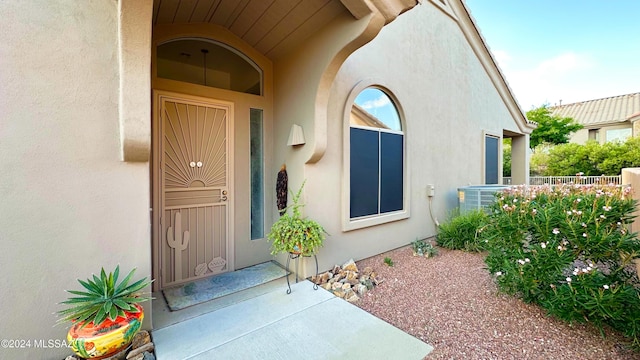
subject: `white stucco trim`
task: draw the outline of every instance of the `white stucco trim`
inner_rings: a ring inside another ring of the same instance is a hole
[[[385,85],[386,81],[376,78],[370,78],[362,80],[356,84],[350,92],[345,102],[342,120],[343,126],[343,168],[342,191],[342,231],[349,231],[406,219],[410,217],[410,171],[409,160],[407,148],[407,122],[400,102],[390,87]],[[399,114],[404,141],[403,158],[404,165],[403,170],[403,210],[360,218],[350,219],[350,187],[351,183],[350,172],[351,163],[350,160],[350,124],[351,108],[360,92],[369,87],[381,88],[392,100]]]
[[[151,146],[151,128],[150,124],[151,114],[151,84],[150,71],[152,18],[153,8],[153,0],[119,0],[118,5],[118,52],[119,74],[119,96],[118,100],[120,139],[121,146],[120,159],[127,162],[145,162],[149,161]]]
[[[433,4],[450,17],[454,20],[457,21],[458,19],[456,15],[451,9],[449,6],[449,1],[447,0],[431,0],[429,1]]]

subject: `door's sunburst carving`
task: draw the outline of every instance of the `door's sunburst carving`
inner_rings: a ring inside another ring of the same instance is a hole
[[[187,188],[192,186],[219,187],[225,187],[227,175],[226,152],[227,147],[226,140],[227,113],[225,109],[166,101],[163,109],[165,134],[164,138],[165,158],[165,186],[171,188]]]

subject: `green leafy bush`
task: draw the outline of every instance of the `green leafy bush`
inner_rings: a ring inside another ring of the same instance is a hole
[[[621,169],[640,166],[640,138],[632,137],[623,142],[609,142],[601,144],[596,141],[589,141],[583,145],[573,143],[557,145],[544,149],[538,148],[531,158],[531,172],[536,175],[555,176],[569,176],[581,173],[587,176],[614,175],[620,175]]]
[[[481,210],[474,210],[461,215],[458,211],[453,212],[448,220],[438,227],[438,233],[436,237],[436,241],[438,245],[445,248],[477,252],[485,250],[485,241],[482,235],[482,229],[486,226],[488,219],[487,214]]]
[[[561,186],[515,187],[497,195],[497,202],[493,205],[489,224],[483,232],[487,240],[488,254],[485,261],[490,272],[494,274],[499,288],[503,292],[521,297],[525,301],[539,304],[552,315],[571,322],[592,322],[602,330],[602,325],[607,324],[621,331],[630,338],[635,346],[640,346],[640,284],[632,260],[640,257],[640,242],[635,234],[630,233],[628,229],[636,203],[630,196],[631,189],[609,185],[584,185],[566,184]]]

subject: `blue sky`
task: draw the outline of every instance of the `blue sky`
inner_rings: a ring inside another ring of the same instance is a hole
[[[640,92],[640,0],[465,0],[469,9],[523,110],[527,111],[546,103],[553,105],[560,101],[564,104],[631,93]]]

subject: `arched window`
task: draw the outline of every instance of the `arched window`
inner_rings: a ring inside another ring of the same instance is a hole
[[[230,46],[214,41],[194,38],[171,40],[158,46],[157,51],[157,76],[163,78],[251,94],[262,95],[262,71],[256,64],[243,54]]]
[[[404,210],[405,202],[405,188],[404,134],[399,112],[390,95],[384,90],[378,87],[368,87],[358,94],[351,108],[349,132],[350,155],[349,216],[351,220],[369,217],[373,217]]]

